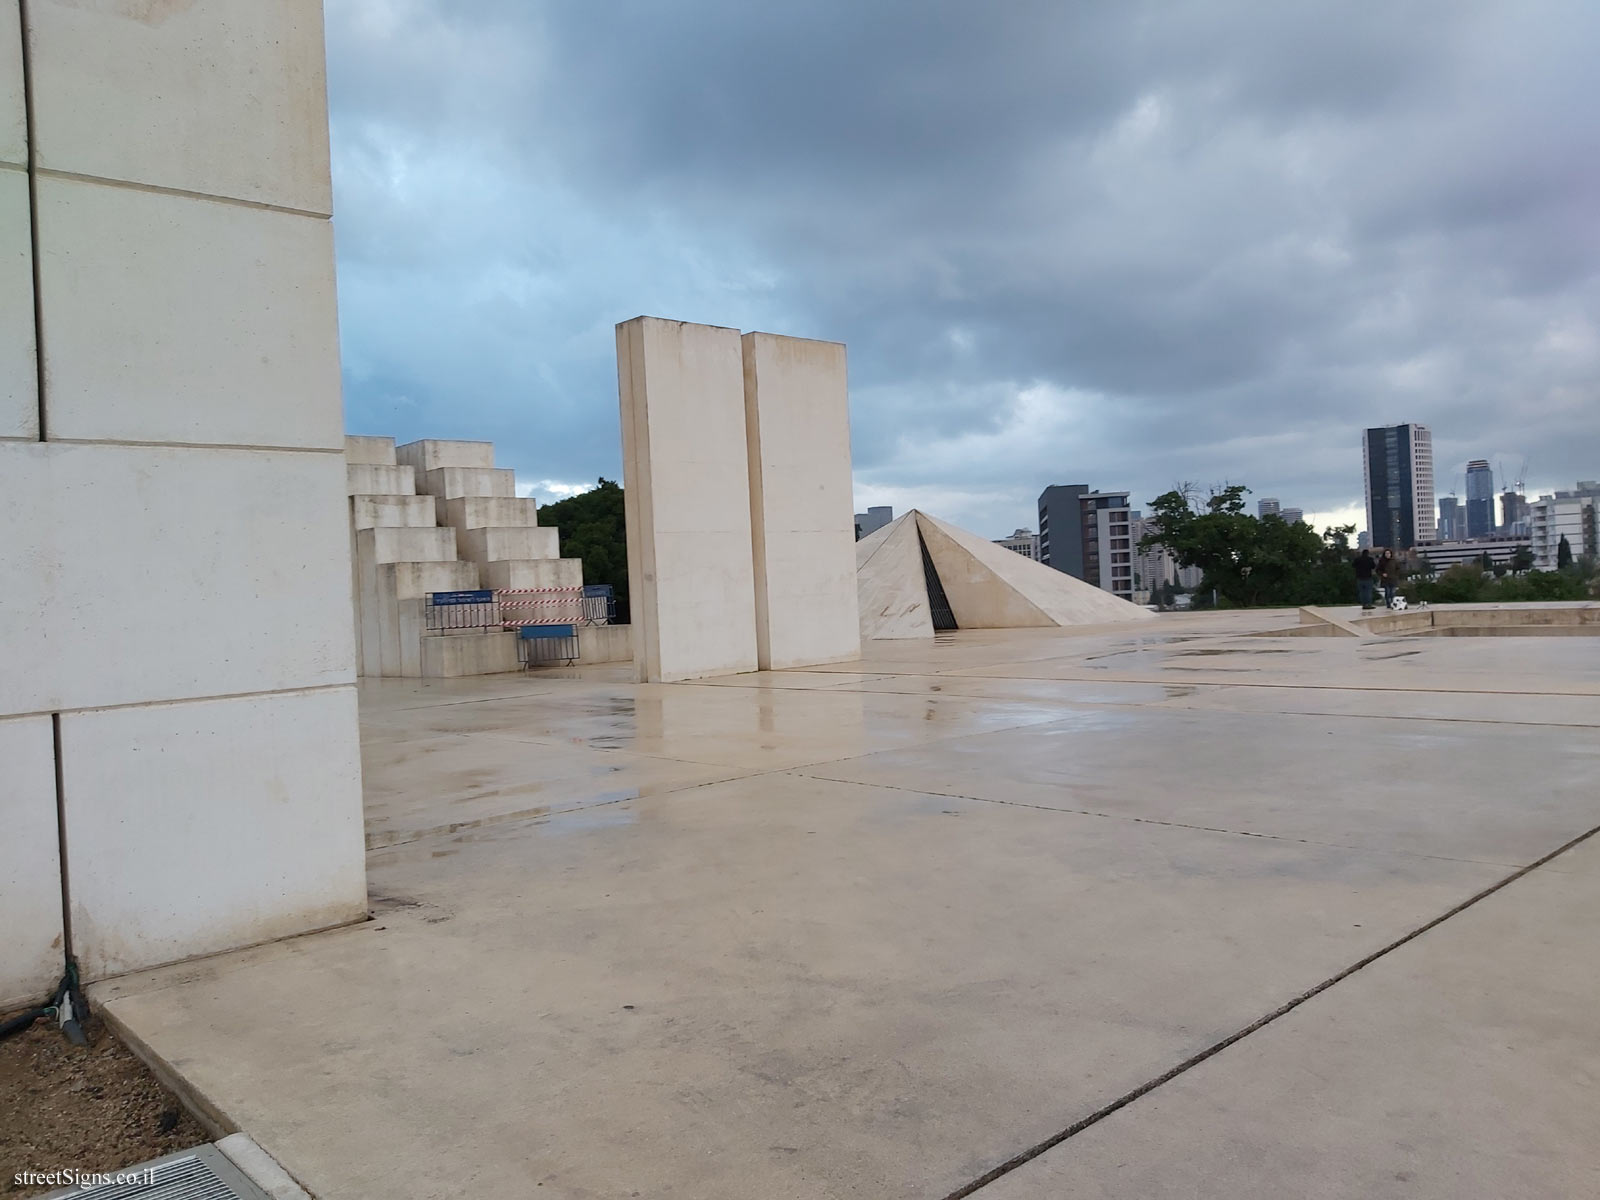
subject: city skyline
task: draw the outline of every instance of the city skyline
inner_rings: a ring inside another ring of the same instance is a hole
[[[1582,456],[1600,437],[1600,245],[1592,236],[1600,110],[1588,48],[1600,39],[1600,9],[1571,0],[1492,0],[1450,12],[1447,38],[1429,11],[1337,5],[1210,5],[936,6],[912,23],[862,5],[637,7],[624,19],[594,6],[358,0],[329,8],[327,37],[346,422],[349,432],[490,439],[537,497],[555,498],[621,473],[613,326],[640,313],[843,341],[849,349],[856,506],[919,507],[996,536],[1030,522],[1037,488],[1086,469],[1142,506],[1180,481],[1239,483],[1298,503],[1319,526],[1362,503],[1350,452],[1361,429],[1396,420],[1432,426],[1442,492],[1468,458],[1531,465],[1530,491],[1594,473]]]

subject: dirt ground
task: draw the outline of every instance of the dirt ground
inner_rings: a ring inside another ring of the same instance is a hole
[[[84,1171],[112,1171],[209,1141],[205,1132],[150,1072],[98,1019],[91,1016],[86,1032],[91,1044],[86,1048],[72,1046],[52,1021],[40,1020],[30,1029],[0,1043],[0,1196],[41,1196],[55,1189],[15,1183],[18,1171],[75,1168]]]

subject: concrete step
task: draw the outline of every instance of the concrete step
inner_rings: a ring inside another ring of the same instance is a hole
[[[477,563],[486,563],[509,560],[554,559],[559,557],[559,531],[553,527],[525,527],[521,528],[477,528],[460,531],[450,529],[443,531],[453,534],[460,558]]]
[[[519,670],[517,636],[515,632],[493,631],[439,635],[421,638],[420,652],[421,674],[424,678],[446,678],[515,671]]]
[[[416,495],[415,471],[409,466],[347,463],[347,495]]]
[[[420,473],[448,467],[489,468],[494,467],[493,446],[491,442],[451,440],[419,440],[396,447],[396,456],[399,463],[413,466]]]
[[[435,499],[437,523],[453,527],[460,531],[479,528],[530,528],[538,525],[536,500],[529,498],[503,497],[466,497],[458,499]]]
[[[344,442],[346,463],[350,465],[363,465],[392,466],[397,465],[395,439],[391,437],[357,436],[346,436]]]
[[[375,563],[363,556],[359,578],[358,611],[361,623],[358,640],[363,675],[415,677],[421,676],[421,642],[425,633],[424,598],[428,592],[476,589],[479,583],[477,565],[453,560]]]
[[[421,639],[420,656],[421,675],[426,678],[447,678],[523,670],[518,657],[518,638],[515,632],[475,631],[428,636]],[[630,661],[632,657],[631,627],[627,625],[577,627],[579,665]],[[551,666],[565,665],[558,661]]]
[[[562,588],[583,586],[582,560],[573,558],[553,558],[537,560],[511,560],[489,561],[482,565],[481,574],[484,586],[498,590],[509,589]]]
[[[385,563],[454,561],[458,558],[455,529],[431,527],[375,527],[356,531],[357,562]]]
[[[432,528],[436,526],[436,513],[433,497],[418,495],[356,495],[350,497],[352,528],[356,530],[379,527],[421,527]]]
[[[462,467],[442,467],[423,472],[418,481],[418,490],[445,500],[473,497],[515,497],[515,473],[509,469]]]

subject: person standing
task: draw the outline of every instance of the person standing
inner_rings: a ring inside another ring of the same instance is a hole
[[[1369,550],[1363,547],[1353,563],[1362,611],[1372,611],[1374,596],[1374,577],[1377,565]]]
[[[1386,607],[1392,607],[1399,579],[1400,567],[1399,560],[1391,549],[1385,548],[1377,562],[1378,578],[1383,588]]]

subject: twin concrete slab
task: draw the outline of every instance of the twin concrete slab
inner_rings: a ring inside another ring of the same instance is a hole
[[[129,20],[129,5],[9,4],[0,16],[0,470],[6,493],[0,512],[0,727],[0,821],[0,1008],[39,1000],[74,953],[86,979],[355,919],[366,912],[348,575],[321,3],[216,0],[164,8],[160,20]],[[21,86],[25,37],[31,86]]]
[[[858,655],[845,354],[840,345],[641,316],[616,327],[634,649],[641,680],[665,681],[847,660]]]

